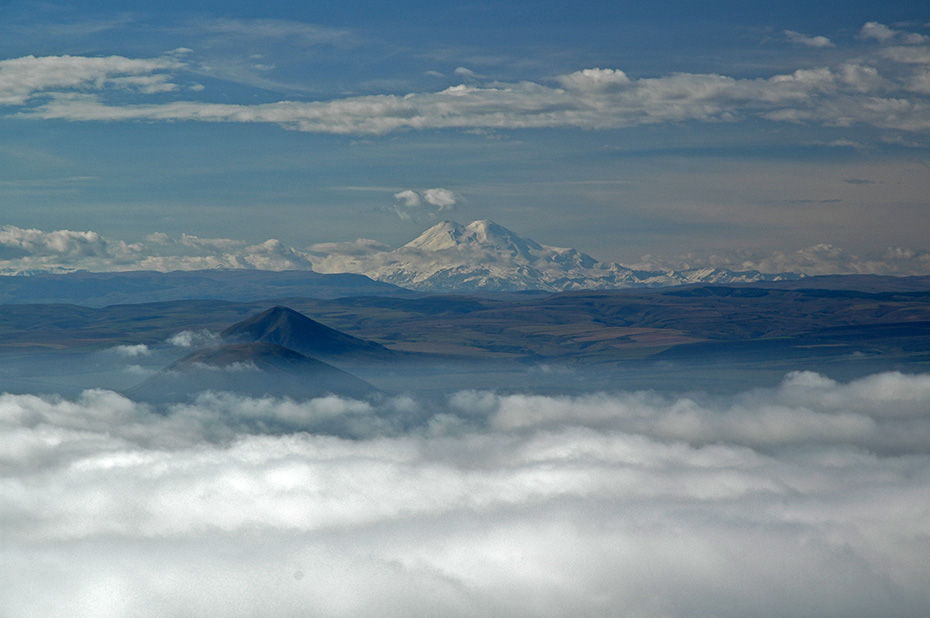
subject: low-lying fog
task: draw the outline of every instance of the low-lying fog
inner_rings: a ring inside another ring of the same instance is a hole
[[[9,618],[96,616],[420,616],[853,617],[930,616],[930,375],[879,374],[843,384],[812,372],[795,372],[774,387],[732,393],[677,395],[638,391],[558,396],[463,390],[441,396],[387,395],[373,403],[332,397],[303,401],[205,393],[191,402],[156,410],[109,390],[87,390],[75,396],[0,394],[0,579],[0,615]]]

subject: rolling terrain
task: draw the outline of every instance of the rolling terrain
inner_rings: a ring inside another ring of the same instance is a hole
[[[925,370],[930,362],[930,281],[926,278],[828,277],[793,281],[737,285],[702,285],[643,290],[581,291],[557,294],[364,296],[337,298],[273,298],[258,301],[188,300],[93,307],[59,304],[4,305],[0,318],[0,389],[68,380],[61,359],[83,376],[74,383],[92,382],[107,371],[81,358],[99,359],[107,350],[139,348],[131,366],[156,372],[192,350],[168,344],[181,333],[199,333],[219,341],[278,344],[323,359],[380,387],[424,387],[431,378],[419,381],[411,375],[432,376],[445,386],[484,387],[500,382],[515,389],[527,378],[566,388],[596,373],[603,389],[635,375],[639,386],[672,374],[684,380],[712,373],[725,380],[733,368],[778,377],[791,370],[808,368],[847,377],[877,370]],[[101,382],[103,386],[131,387],[128,379]]]

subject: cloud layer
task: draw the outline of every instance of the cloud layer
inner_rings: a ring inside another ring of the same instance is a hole
[[[920,134],[930,131],[928,72],[930,68],[930,38],[870,22],[863,26],[856,45],[847,46],[846,59],[801,67],[789,73],[752,78],[738,78],[716,73],[681,73],[633,78],[618,68],[588,68],[545,81],[487,82],[469,70],[455,72],[469,81],[439,91],[358,96],[312,101],[291,100],[260,104],[236,104],[189,100],[147,101],[145,96],[178,90],[184,73],[192,72],[180,53],[149,59],[69,57],[19,58],[0,61],[0,106],[29,106],[18,113],[34,118],[89,121],[164,120],[276,124],[299,131],[340,134],[381,135],[401,130],[577,128],[604,129],[684,122],[733,122],[756,118],[778,122],[806,122],[833,127],[865,126]],[[836,45],[825,37],[785,30],[786,40],[816,49],[830,49]],[[138,99],[128,102],[112,96],[114,90],[135,90]],[[217,22],[229,28],[237,28],[237,22]]]
[[[88,391],[75,400],[24,395],[0,395],[0,510],[5,540],[0,549],[5,591],[0,604],[4,616],[184,616],[306,615],[351,616],[385,615],[507,616],[632,615],[647,617],[760,616],[924,616],[930,608],[930,572],[925,557],[930,545],[930,376],[882,374],[844,385],[811,373],[796,373],[779,387],[723,397],[623,393],[561,398],[465,391],[434,404],[403,397],[372,404],[332,398],[300,402],[209,394],[162,415],[109,391]],[[350,418],[356,439],[313,433],[325,418]],[[415,417],[419,422],[397,424],[390,419]]]

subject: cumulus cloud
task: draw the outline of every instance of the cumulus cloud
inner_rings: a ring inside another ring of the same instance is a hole
[[[4,592],[0,612],[11,618],[39,615],[185,615],[193,609],[202,616],[305,615],[308,607],[320,616],[431,615],[705,617],[843,615],[924,616],[930,608],[928,548],[930,473],[930,376],[888,373],[844,384],[813,373],[794,373],[778,387],[723,397],[620,393],[567,398],[464,392],[429,406],[404,397],[374,404],[331,397],[303,402],[211,394],[162,414],[109,391],[87,391],[76,399],[0,394],[0,515],[3,527]],[[369,431],[351,440],[306,429],[334,417],[353,419]],[[428,412],[421,423],[398,433],[388,419],[413,408]]]
[[[120,240],[108,239],[93,231],[56,230],[49,232],[3,225],[0,229],[0,273],[7,274],[36,271],[66,272],[81,269],[98,271],[149,270],[167,271],[218,268],[237,268],[271,270],[311,270],[312,264],[308,253],[290,247],[275,238],[253,245],[242,241],[229,239],[206,239],[184,233],[179,240],[162,233],[149,234],[143,242],[129,243]]]
[[[421,216],[435,218],[439,214],[454,211],[460,197],[450,190],[442,188],[430,188],[432,189],[418,190],[409,189],[393,194],[396,202],[390,210],[404,220],[417,219]]]
[[[93,257],[106,255],[109,250],[108,243],[95,232],[89,231],[84,232],[67,230],[59,230],[47,233],[34,229],[24,229],[13,226],[2,226],[0,230],[0,258],[16,258],[28,256],[42,257],[49,256],[76,257]]]

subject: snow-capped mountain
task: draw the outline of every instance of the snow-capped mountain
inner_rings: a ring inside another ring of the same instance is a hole
[[[399,249],[351,259],[347,269],[369,276],[373,279],[412,289],[431,291],[485,290],[494,291],[544,290],[556,292],[585,289],[636,287],[655,287],[691,283],[729,283],[796,279],[801,277],[793,273],[763,274],[755,270],[738,272],[709,268],[680,271],[639,271],[618,264],[601,262],[586,254],[573,249],[547,246],[525,238],[491,221],[479,220],[464,226],[449,220],[438,223]]]

